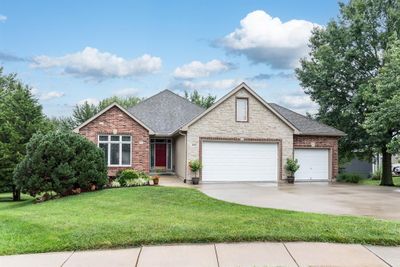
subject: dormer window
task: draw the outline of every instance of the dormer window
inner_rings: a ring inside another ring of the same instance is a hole
[[[248,98],[236,98],[236,121],[239,122],[248,122],[248,113],[249,109],[248,108]]]

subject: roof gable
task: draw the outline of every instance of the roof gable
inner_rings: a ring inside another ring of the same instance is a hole
[[[209,108],[189,122],[182,127],[182,130],[186,131],[190,125],[194,124],[196,122],[213,110],[228,99],[229,98],[234,95],[238,92],[243,89],[247,91],[249,93],[263,105],[272,113],[276,116],[288,126],[292,129],[293,129],[295,133],[298,133],[298,129],[284,117],[274,109],[246,84],[246,83],[243,82],[240,84],[227,94],[220,99]]]
[[[112,108],[115,107],[119,108],[120,110],[126,114],[135,121],[147,130],[149,131],[149,134],[154,134],[153,130],[151,129],[147,126],[139,119],[130,113],[124,108],[118,104],[117,103],[113,103],[105,108],[89,119],[77,127],[73,130],[74,132],[78,133],[81,128],[87,125],[91,122],[93,121]]]
[[[195,117],[204,112],[204,108],[194,104],[185,98],[174,93],[169,90],[165,90],[141,102],[128,110],[131,114],[138,118],[150,128],[153,130],[156,135],[171,135],[178,131],[180,127],[190,121]]]

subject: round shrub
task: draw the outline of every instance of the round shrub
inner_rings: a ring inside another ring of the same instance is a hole
[[[14,172],[14,180],[16,185],[23,193],[27,193],[33,196],[47,192],[54,192],[60,195],[67,195],[72,193],[72,190],[79,188],[84,191],[91,190],[95,187],[100,189],[108,182],[107,173],[107,167],[105,163],[104,152],[93,143],[84,137],[78,134],[66,132],[51,132],[46,134],[37,134],[32,137],[27,145],[27,153],[25,157],[17,166]]]

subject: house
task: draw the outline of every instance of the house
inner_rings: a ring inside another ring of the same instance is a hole
[[[181,178],[190,180],[192,175],[188,166],[190,160],[200,159],[203,166],[200,176],[202,182],[225,181],[278,181],[286,177],[284,166],[287,158],[297,158],[301,167],[296,174],[296,180],[330,180],[335,178],[338,173],[338,139],[345,134],[334,128],[325,125],[278,105],[266,102],[243,82],[206,110],[190,102],[184,98],[168,90],[163,91],[143,101],[134,107],[127,110],[117,104],[112,104],[74,130],[94,142],[105,151],[109,175],[114,176],[118,170],[129,167],[148,172],[170,172]]]

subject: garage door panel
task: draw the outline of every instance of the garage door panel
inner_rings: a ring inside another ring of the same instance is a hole
[[[203,165],[202,176],[202,181],[277,181],[277,176],[278,165],[277,162],[277,144],[248,143],[220,142],[210,142],[204,141],[202,145],[202,161]]]
[[[299,170],[295,173],[296,180],[329,180],[329,149],[294,149],[294,157],[297,159],[300,166]]]

